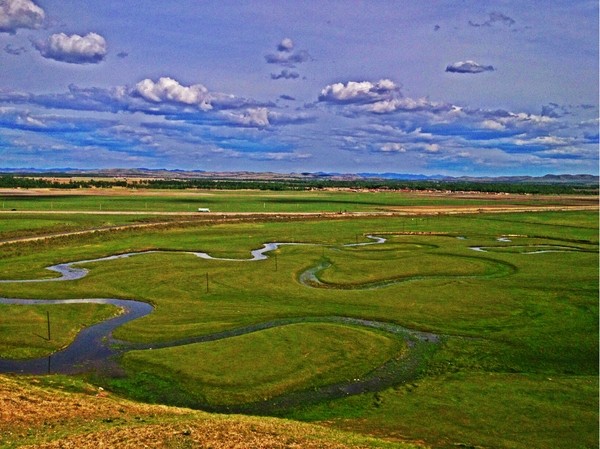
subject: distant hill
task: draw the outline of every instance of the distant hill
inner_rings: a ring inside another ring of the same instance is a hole
[[[599,176],[587,174],[549,174],[537,177],[533,176],[508,176],[486,177],[468,176],[456,177],[440,175],[430,175],[387,172],[383,173],[373,173],[369,172],[355,173],[316,172],[286,173],[239,171],[231,172],[221,172],[197,170],[178,170],[137,168],[133,169],[106,169],[88,170],[69,168],[37,169],[33,168],[0,168],[0,174],[69,177],[136,178],[159,179],[209,179],[232,180],[333,180],[338,181],[371,180],[375,179],[405,181],[432,181],[455,182],[502,183],[571,184],[583,184],[587,185],[598,184],[600,180]]]

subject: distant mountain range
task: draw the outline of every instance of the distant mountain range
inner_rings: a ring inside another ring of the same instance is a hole
[[[256,180],[314,180],[323,179],[338,180],[382,179],[389,180],[463,182],[502,183],[533,183],[556,184],[599,184],[599,176],[587,174],[549,174],[542,176],[509,176],[487,177],[468,176],[456,177],[440,175],[431,175],[396,173],[375,173],[367,172],[352,174],[325,172],[309,172],[284,174],[271,172],[251,172],[247,171],[229,172],[218,172],[198,170],[177,170],[140,168],[132,169],[97,169],[91,170],[67,168],[39,169],[31,168],[0,168],[0,174],[50,176],[120,178],[188,179],[215,179]]]

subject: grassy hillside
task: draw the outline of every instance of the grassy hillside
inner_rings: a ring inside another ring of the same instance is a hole
[[[101,447],[118,448],[212,448],[216,449],[235,448],[260,448],[353,449],[366,448],[415,449],[425,447],[404,443],[393,443],[344,432],[331,430],[318,426],[271,418],[248,417],[239,415],[217,415],[180,408],[141,404],[123,399],[94,386],[75,379],[58,376],[36,377],[13,377],[0,375],[0,448],[32,447],[41,448],[76,448],[80,449]]]

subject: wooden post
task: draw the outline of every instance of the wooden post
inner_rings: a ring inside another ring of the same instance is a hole
[[[50,318],[49,311],[47,311],[47,329],[48,341],[52,340],[51,339],[51,333],[50,322]]]

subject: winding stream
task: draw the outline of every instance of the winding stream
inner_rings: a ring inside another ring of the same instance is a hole
[[[23,305],[81,304],[86,303],[114,305],[123,311],[120,315],[88,327],[80,331],[69,346],[46,357],[25,360],[0,358],[0,372],[31,374],[60,373],[70,374],[93,371],[111,372],[118,368],[114,357],[130,350],[156,349],[221,339],[288,324],[302,322],[306,320],[302,318],[271,321],[208,335],[192,337],[169,342],[145,344],[127,342],[113,339],[112,332],[117,328],[132,320],[148,315],[154,310],[149,303],[131,300],[92,298],[60,300],[26,299],[0,298],[0,304]],[[58,264],[46,269],[60,273],[60,277],[18,280],[0,280],[3,283],[21,283],[70,281],[83,278],[88,274],[88,270],[74,265],[121,259],[144,254],[172,251],[144,251]],[[268,258],[266,253],[287,245],[306,245],[302,243],[267,243],[261,248],[251,251],[251,257],[246,259],[215,258],[204,252],[185,252],[204,259],[238,262],[260,261]],[[380,244],[387,240],[380,237],[367,236],[372,242],[347,245],[349,246]],[[372,322],[364,325],[373,327],[385,324]],[[322,320],[326,322],[332,318],[326,317]]]
[[[120,308],[124,312],[119,315],[81,330],[71,344],[65,348],[46,357],[31,359],[20,360],[0,358],[0,372],[7,373],[38,374],[60,373],[71,374],[96,370],[104,370],[115,367],[114,362],[110,363],[113,357],[124,351],[122,348],[118,349],[112,344],[112,331],[123,324],[151,313],[154,309],[150,304],[139,301],[115,299],[95,299],[45,300],[0,298],[0,304],[25,305],[80,304],[88,303],[97,304],[110,304]]]
[[[426,352],[439,343],[439,336],[407,329],[395,324],[340,316],[312,317],[300,317],[274,320],[211,334],[164,342],[143,344],[116,340],[111,336],[114,330],[128,322],[150,314],[154,310],[151,305],[140,301],[96,298],[63,300],[44,300],[0,298],[0,304],[26,305],[79,304],[83,303],[110,304],[123,310],[120,315],[83,329],[69,346],[47,357],[24,360],[0,359],[0,372],[31,374],[59,373],[70,374],[94,372],[109,376],[123,373],[117,361],[119,356],[128,351],[157,349],[218,340],[291,324],[313,322],[338,323],[377,329],[404,340],[408,349],[402,357],[392,358],[359,379],[355,379],[304,391],[287,393],[275,398],[256,403],[233,406],[207,407],[203,404],[197,404],[202,408],[216,411],[233,412],[272,412],[300,404],[367,392],[377,391],[415,378]],[[60,277],[22,280],[0,280],[0,283],[19,282],[45,282],[70,281],[84,278],[89,271],[76,265],[113,260],[151,253],[176,251],[143,251],[59,264],[46,268],[60,274]],[[267,253],[286,245],[311,245],[302,243],[279,243],[265,243],[262,248],[251,251],[251,257],[245,259],[215,258],[204,252],[185,252],[203,259],[239,262],[258,261],[268,259]],[[324,262],[300,273],[299,282],[311,287],[322,286],[316,274],[329,266]],[[386,243],[386,238],[367,235],[373,241],[343,245],[347,247],[354,247]],[[403,281],[397,278],[364,285],[361,288],[377,288]]]
[[[264,243],[262,248],[251,251],[251,257],[246,259],[224,258],[214,257],[205,252],[156,250],[133,252],[92,259],[83,260],[59,264],[48,267],[45,269],[59,273],[61,277],[32,279],[10,280],[0,280],[0,283],[32,283],[45,282],[68,281],[76,280],[84,278],[88,274],[88,270],[84,268],[78,268],[74,265],[108,261],[126,258],[134,256],[155,253],[167,253],[190,254],[203,259],[212,260],[238,262],[246,262],[259,261],[268,259],[267,252],[273,251],[283,246],[323,246],[318,244],[282,242]],[[386,242],[385,238],[368,235],[366,237],[375,241],[343,245],[349,247],[382,244]]]

